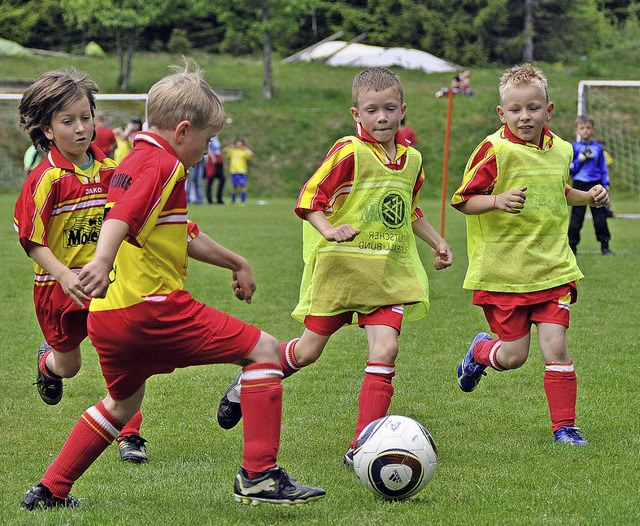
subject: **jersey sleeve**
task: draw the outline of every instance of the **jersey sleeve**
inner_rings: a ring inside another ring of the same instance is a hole
[[[30,173],[23,186],[14,209],[14,227],[18,234],[21,246],[26,250],[31,242],[48,247],[47,236],[47,229],[53,206],[52,185],[46,171],[37,170]]]
[[[312,210],[329,211],[334,200],[340,196],[341,190],[349,191],[354,178],[354,147],[351,139],[341,139],[335,143],[320,166],[302,188],[294,211],[300,218],[304,219],[305,211]]]
[[[474,195],[484,195],[491,194],[495,185],[497,174],[497,166],[494,147],[490,141],[484,140],[476,149],[471,156],[467,164],[461,185],[454,193],[450,204],[456,209]]]

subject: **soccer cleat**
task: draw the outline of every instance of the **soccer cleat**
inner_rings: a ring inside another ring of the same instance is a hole
[[[73,496],[69,495],[64,499],[57,498],[53,497],[51,491],[46,487],[40,484],[31,487],[24,496],[20,505],[20,508],[32,511],[38,509],[50,509],[56,507],[62,507],[69,508],[81,506],[81,501]]]
[[[605,256],[612,256],[613,254],[613,252],[608,248],[602,248],[601,251],[602,255]]]
[[[220,426],[224,429],[231,429],[236,426],[242,417],[242,411],[240,401],[240,391],[241,387],[240,380],[242,375],[241,371],[221,398],[217,413],[217,419]]]
[[[242,468],[238,471],[234,483],[234,494],[236,501],[246,505],[258,505],[263,502],[288,506],[298,506],[316,501],[324,497],[326,493],[324,489],[302,485],[289,475],[280,467],[276,466],[267,471],[265,475],[257,479],[251,479],[247,476],[247,472]]]
[[[354,464],[354,450],[353,448],[349,448],[345,454],[343,458],[343,462],[345,466],[352,468],[353,468]]]
[[[554,434],[555,441],[559,443],[566,443],[573,446],[584,446],[588,444],[587,440],[579,433],[580,429],[576,427],[570,426],[564,426],[557,430]]]
[[[37,386],[38,393],[44,402],[49,405],[55,405],[59,403],[63,395],[63,388],[62,379],[51,379],[46,377],[42,372],[40,368],[40,362],[42,355],[49,351],[52,347],[45,342],[40,345],[38,350],[37,369],[37,381],[33,384]]]
[[[148,456],[147,458],[145,443],[148,441],[137,435],[130,435],[119,440],[118,444],[122,461],[137,464],[143,464],[148,463]]]
[[[470,392],[474,390],[478,384],[482,376],[487,374],[485,373],[486,366],[477,363],[473,356],[473,350],[476,344],[482,341],[491,340],[492,338],[488,333],[478,333],[472,342],[469,350],[460,363],[458,367],[458,383],[461,390],[465,392]]]

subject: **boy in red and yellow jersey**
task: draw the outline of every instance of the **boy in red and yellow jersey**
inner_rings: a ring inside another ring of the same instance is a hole
[[[185,186],[187,168],[195,165],[206,153],[209,140],[221,130],[225,115],[217,95],[204,80],[201,71],[191,72],[186,68],[157,82],[150,90],[147,105],[148,132],[137,133],[133,149],[112,177],[107,198],[107,212],[93,260],[82,268],[79,281],[87,296],[93,296],[88,323],[89,336],[97,350],[109,394],[80,417],[56,460],[49,466],[39,484],[28,490],[21,505],[25,508],[77,506],[78,500],[69,494],[72,485],[118,435],[123,424],[141,408],[147,378],[157,374],[168,374],[177,368],[218,363],[235,363],[242,366],[242,403],[245,414],[243,461],[234,481],[235,499],[244,504],[266,502],[283,505],[305,504],[324,497],[324,489],[301,485],[276,464],[279,446],[282,409],[282,368],[279,363],[279,344],[273,337],[248,324],[195,300],[185,289],[188,256],[232,271],[232,286],[237,298],[250,303],[256,287],[250,267],[244,258],[224,248],[187,221],[187,198]]]
[[[93,258],[103,218],[108,185],[116,166],[100,149],[90,144],[95,135],[93,118],[98,87],[87,75],[74,72],[54,71],[43,74],[24,92],[19,108],[21,127],[28,132],[35,147],[49,154],[27,177],[15,207],[14,222],[22,246],[35,263],[34,298],[36,314],[46,341],[38,351],[38,374],[36,384],[41,397],[47,404],[54,405],[60,401],[63,393],[62,379],[77,375],[82,363],[80,344],[86,338],[89,295],[85,293],[78,277],[81,268]],[[119,438],[121,459],[135,463],[147,462],[144,440],[140,436],[141,414],[137,413],[127,425]]]
[[[386,415],[394,390],[392,383],[402,321],[420,319],[426,315],[429,305],[427,276],[417,251],[416,236],[426,242],[435,252],[434,267],[438,270],[449,267],[453,260],[450,248],[425,217],[418,206],[419,193],[424,181],[421,154],[398,136],[400,123],[406,112],[401,81],[387,68],[374,67],[361,72],[353,81],[351,113],[356,123],[356,136],[343,137],[335,143],[322,164],[301,190],[295,212],[303,220],[304,267],[299,302],[292,316],[305,323],[305,329],[301,337],[281,345],[283,374],[287,377],[318,359],[332,334],[345,325],[355,321],[364,328],[370,349],[360,396],[355,433],[344,459],[351,466],[356,438],[369,423]],[[233,427],[242,416],[234,387],[236,381],[222,398],[217,419],[223,428]]]
[[[526,64],[506,70],[499,83],[500,103],[496,109],[503,127],[488,137],[476,148],[467,165],[462,183],[452,198],[452,205],[466,215],[469,264],[463,287],[473,291],[473,303],[482,307],[490,327],[499,337],[494,339],[488,333],[478,333],[458,368],[458,384],[465,393],[474,390],[488,366],[499,372],[524,365],[529,353],[531,324],[537,325],[539,344],[545,363],[544,387],[548,402],[554,437],[557,442],[579,445],[588,444],[575,426],[577,385],[573,363],[568,352],[566,338],[570,307],[577,297],[576,281],[583,277],[567,241],[568,205],[604,206],[608,201],[608,192],[600,184],[585,192],[568,187],[569,169],[573,156],[572,146],[548,130],[547,125],[555,105],[548,100],[547,80],[539,68]]]

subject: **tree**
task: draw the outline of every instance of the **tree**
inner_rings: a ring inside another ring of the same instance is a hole
[[[60,0],[65,14],[65,21],[82,31],[90,24],[98,24],[113,32],[115,38],[119,65],[117,85],[120,90],[127,90],[132,70],[132,62],[135,51],[135,43],[137,34],[152,23],[158,21],[170,6],[170,0],[147,0],[143,3],[137,0]]]

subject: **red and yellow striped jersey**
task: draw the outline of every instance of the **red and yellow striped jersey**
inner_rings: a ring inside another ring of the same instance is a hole
[[[21,245],[27,250],[31,242],[48,247],[57,259],[69,268],[78,271],[93,258],[100,229],[103,221],[108,186],[117,164],[92,144],[88,150],[94,160],[90,168],[83,170],[66,159],[53,144],[49,154],[27,177],[15,206],[14,215],[14,226],[18,233]],[[35,286],[55,285],[55,279],[35,262]]]

